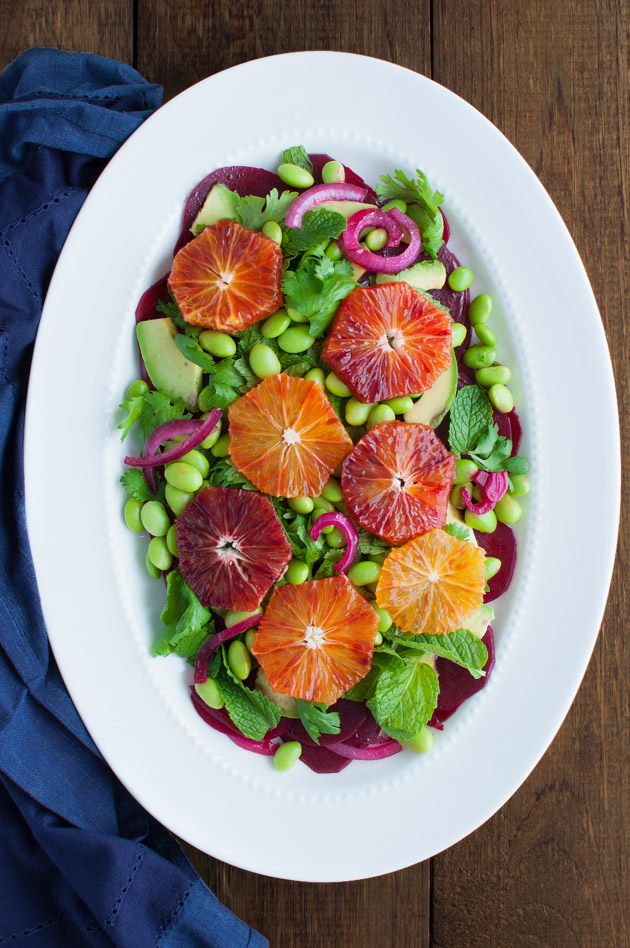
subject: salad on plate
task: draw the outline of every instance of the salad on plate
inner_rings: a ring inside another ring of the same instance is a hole
[[[338,160],[294,146],[283,151],[276,172],[247,167],[220,167],[193,188],[184,208],[183,228],[169,273],[144,293],[135,312],[141,376],[127,389],[121,430],[138,438],[139,451],[126,457],[124,520],[131,531],[149,537],[145,563],[152,578],[165,580],[166,599],[153,655],[177,654],[192,664],[191,703],[203,720],[244,749],[272,757],[277,770],[288,770],[300,760],[317,773],[338,772],[355,760],[378,760],[406,750],[426,753],[446,720],[487,682],[494,666],[493,601],[507,590],[514,571],[517,546],[512,527],[523,515],[519,498],[529,492],[528,461],[517,454],[522,432],[508,384],[512,371],[498,361],[497,338],[488,323],[494,302],[485,292],[470,300],[473,272],[451,252],[442,194],[432,189],[423,172],[383,174],[373,188]]]

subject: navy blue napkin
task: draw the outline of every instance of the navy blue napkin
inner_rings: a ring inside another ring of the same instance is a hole
[[[49,649],[25,526],[23,463],[24,408],[33,345],[49,280],[66,235],[93,182],[120,145],[161,102],[161,87],[147,83],[132,67],[93,55],[34,49],[23,54],[0,77],[0,484],[0,918],[0,944],[28,942],[28,947],[102,945],[155,948],[261,948],[268,942],[224,908],[200,879],[172,837],[133,800],[102,760],[73,706]]]

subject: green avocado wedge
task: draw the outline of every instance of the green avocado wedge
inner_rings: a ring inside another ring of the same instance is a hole
[[[220,183],[216,183],[210,190],[201,209],[189,229],[196,237],[204,227],[214,224],[223,219],[236,219],[236,210],[239,200],[239,195],[230,190]]]
[[[440,375],[429,389],[423,393],[419,400],[415,403],[412,409],[404,415],[404,421],[424,424],[434,428],[440,423],[449,409],[457,389],[458,370],[454,351],[452,351],[451,365]]]
[[[266,676],[261,668],[259,668],[256,677],[255,687],[274,703],[282,711],[282,715],[288,718],[299,719],[300,715],[297,709],[295,698],[277,693],[272,689]]]
[[[182,398],[194,411],[197,407],[197,402],[202,383],[202,368],[186,359],[175,343],[176,327],[169,317],[143,321],[137,324],[136,333],[142,357],[149,377],[154,386],[170,398]]]
[[[376,284],[382,284],[392,282],[406,282],[414,288],[420,291],[428,291],[434,289],[441,289],[446,281],[446,272],[444,264],[437,260],[420,261],[410,267],[395,274],[379,273],[376,278]]]

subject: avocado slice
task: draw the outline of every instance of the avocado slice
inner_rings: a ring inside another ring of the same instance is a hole
[[[236,209],[239,198],[238,194],[230,190],[220,183],[216,183],[210,190],[201,209],[194,220],[190,228],[191,233],[197,236],[203,228],[224,219],[236,219]]]
[[[377,210],[376,205],[349,200],[336,201],[332,200],[322,202],[317,205],[317,209],[325,209],[339,213],[348,219],[361,210],[367,209],[372,210]]]
[[[403,281],[420,291],[436,289],[441,289],[446,281],[446,272],[444,264],[437,260],[419,261],[410,267],[395,274],[378,273],[375,283],[380,284]]]
[[[272,689],[266,676],[261,668],[259,668],[256,677],[255,687],[264,694],[281,710],[284,717],[299,719],[299,715],[295,699],[292,697],[280,694],[276,692]]]
[[[201,367],[189,361],[180,351],[174,341],[177,331],[173,321],[168,317],[139,322],[136,327],[137,338],[148,376],[155,387],[171,398],[180,398],[186,401],[193,410],[197,408],[197,400],[202,384],[202,371]]]
[[[454,351],[452,351],[451,365],[440,375],[429,389],[423,393],[419,400],[415,403],[412,409],[404,415],[405,421],[428,425],[433,428],[437,427],[444,417],[449,408],[457,390],[458,369]]]
[[[468,534],[466,541],[477,547],[478,545],[473,529],[465,523],[464,512],[457,509],[449,500],[447,507],[447,511],[446,524],[453,523],[464,529]]]
[[[471,617],[461,623],[461,627],[467,629],[479,639],[483,638],[490,622],[493,621],[495,615],[492,607],[486,604],[482,604]]]

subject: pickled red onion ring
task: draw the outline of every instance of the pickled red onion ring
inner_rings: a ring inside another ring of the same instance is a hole
[[[362,249],[359,240],[360,235],[363,229],[370,226],[381,228],[387,231],[388,237],[387,248],[393,248],[399,245],[403,235],[403,227],[386,212],[379,208],[369,209],[365,208],[357,212],[349,219],[348,224],[343,236],[344,246],[352,250],[357,251]]]
[[[342,183],[326,184],[316,185],[303,192],[293,202],[285,218],[285,225],[290,228],[300,228],[305,213],[326,201],[341,201],[346,200],[363,202],[367,194],[367,187]]]
[[[340,248],[353,263],[373,272],[395,274],[407,268],[417,261],[422,245],[422,239],[417,225],[411,218],[401,212],[396,208],[392,208],[387,214],[397,223],[408,231],[410,239],[409,246],[400,255],[389,257],[384,257],[363,248],[353,249],[356,226],[355,220],[360,212],[354,215],[349,219],[347,227],[338,240]]]
[[[342,559],[334,565],[334,569],[344,574],[354,561],[358,548],[358,532],[356,527],[346,515],[340,512],[330,512],[319,515],[310,530],[310,536],[314,541],[318,538],[322,530],[329,526],[337,526],[344,534],[347,541],[346,550]]]

